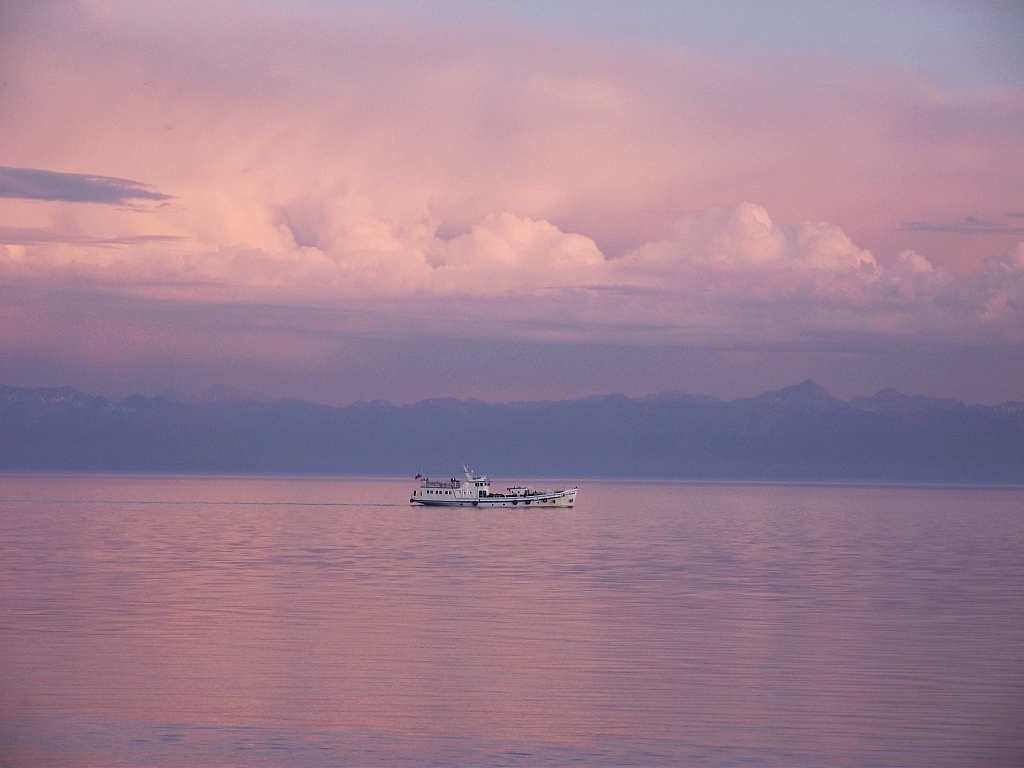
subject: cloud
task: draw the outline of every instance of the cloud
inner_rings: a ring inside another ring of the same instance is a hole
[[[614,264],[614,270],[623,279],[658,284],[671,283],[680,288],[710,292],[732,301],[747,299],[760,301],[801,297],[840,301],[852,300],[879,277],[880,270],[873,254],[854,244],[840,227],[824,222],[805,222],[789,227],[779,226],[762,205],[746,202],[733,207],[713,209],[683,216],[677,221],[671,238],[643,245]]]
[[[1024,234],[1024,227],[985,219],[971,215],[955,221],[944,222],[910,221],[905,222],[900,226],[903,230],[915,232],[930,232],[972,234],[990,234],[995,233]],[[1007,217],[1015,217],[1021,214],[1007,213]]]
[[[1024,323],[1024,242],[1018,242],[1001,257],[990,259],[983,277],[984,285],[981,295],[984,301],[984,318],[994,325],[1002,325]]]
[[[0,245],[34,245],[57,244],[76,245],[106,248],[132,246],[147,243],[170,243],[183,239],[177,236],[153,234],[143,235],[129,235],[109,237],[93,237],[72,233],[66,233],[40,228],[10,227],[0,227]]]
[[[361,308],[333,330],[464,335],[629,342],[761,339],[777,343],[809,333],[852,331],[888,334],[989,332],[994,326],[1013,332],[1019,308],[1014,286],[1021,258],[1017,250],[991,264],[975,279],[957,282],[918,251],[902,251],[885,264],[832,223],[778,224],[764,207],[750,202],[679,216],[670,238],[644,243],[620,258],[609,258],[589,236],[562,230],[551,222],[508,213],[490,214],[458,236],[440,237],[435,223],[403,228],[379,216],[361,199],[340,199],[313,213],[300,226],[293,210],[275,248],[230,248],[194,254],[171,236],[81,237],[27,229],[0,230],[0,239],[16,242],[0,248],[0,276],[41,285],[92,285],[120,295],[329,307],[339,304]],[[307,234],[295,238],[296,226]]]
[[[487,216],[466,234],[446,240],[436,240],[433,250],[435,267],[432,285],[433,289],[443,291],[449,286],[478,291],[507,292],[530,287],[566,287],[586,284],[599,276],[605,265],[605,257],[591,238],[578,234],[564,232],[548,221],[519,217],[507,212]]]
[[[127,179],[86,174],[68,173],[32,168],[0,167],[0,197],[21,199],[121,205],[134,201],[169,201],[172,196],[158,192],[139,182]]]
[[[34,167],[4,168],[0,177],[0,277],[13,284],[64,290],[87,285],[122,297],[219,305],[263,303],[309,312],[340,309],[328,332],[434,334],[633,343],[781,342],[838,333],[985,339],[993,331],[1020,335],[1018,295],[996,279],[1013,259],[986,266],[984,248],[964,255],[909,239],[945,221],[981,234],[1016,230],[958,217],[963,210],[1003,210],[1024,171],[1018,125],[1024,122],[1024,99],[1019,92],[949,93],[896,72],[863,74],[825,60],[814,67],[752,67],[696,54],[535,39],[484,26],[455,30],[314,5],[288,10],[223,2],[141,6],[112,0],[24,21],[25,35],[6,37],[0,126],[6,161]],[[125,215],[116,205],[154,202],[146,216]],[[50,167],[102,170],[125,178],[46,171]]]

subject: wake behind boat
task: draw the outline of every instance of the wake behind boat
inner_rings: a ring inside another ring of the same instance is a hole
[[[464,467],[464,477],[460,480],[455,477],[438,482],[417,473],[416,479],[420,480],[420,486],[413,491],[410,498],[410,504],[430,506],[468,507],[573,507],[579,489],[575,487],[564,489],[534,489],[524,486],[511,486],[503,493],[492,492],[490,480],[486,476],[473,473],[468,467]]]

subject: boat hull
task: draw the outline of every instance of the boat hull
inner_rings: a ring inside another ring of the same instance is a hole
[[[447,507],[496,508],[514,508],[518,509],[547,508],[565,508],[574,506],[577,493],[577,488],[550,494],[514,497],[504,496],[487,496],[476,498],[459,498],[437,499],[418,497],[410,497],[410,503],[419,506]]]

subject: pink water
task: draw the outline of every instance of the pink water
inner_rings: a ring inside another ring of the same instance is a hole
[[[0,476],[0,766],[562,766],[1019,766],[1024,764],[1024,490],[586,483],[575,510],[416,509],[406,504],[411,481],[308,478]]]

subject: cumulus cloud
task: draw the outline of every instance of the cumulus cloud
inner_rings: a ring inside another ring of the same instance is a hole
[[[873,255],[854,244],[840,227],[825,222],[806,222],[787,227],[777,224],[763,206],[746,202],[733,207],[713,209],[681,217],[676,223],[673,237],[641,246],[613,266],[622,279],[655,282],[712,291],[733,301],[745,298],[765,300],[799,297],[824,301],[863,301],[865,288],[879,279],[881,271]]]
[[[717,208],[679,218],[674,224],[674,232],[671,238],[643,245],[627,257],[627,264],[655,270],[660,268],[670,270],[682,264],[707,266],[732,270],[776,264],[786,257],[785,237],[775,226],[768,213],[762,206],[750,203],[743,203],[733,208]]]
[[[1024,322],[1024,242],[1019,242],[1001,257],[990,260],[983,276],[983,289],[977,292],[979,300],[983,300],[983,317],[993,326],[1006,332],[1011,338],[1019,336]]]
[[[0,276],[54,285],[102,284],[109,292],[167,298],[185,291],[189,299],[265,301],[325,306],[391,300],[386,313],[407,314],[411,328],[458,334],[468,316],[478,315],[473,331],[550,338],[668,340],[762,336],[776,341],[817,330],[867,330],[872,332],[941,331],[995,325],[1012,330],[1019,308],[1018,286],[1024,282],[1024,247],[1019,246],[971,279],[957,281],[919,252],[904,250],[884,265],[837,226],[826,222],[776,223],[764,207],[751,202],[684,215],[675,223],[671,238],[644,243],[618,259],[603,253],[591,237],[563,230],[551,222],[506,212],[486,216],[462,234],[443,237],[429,218],[411,226],[386,220],[361,199],[342,199],[316,206],[291,206],[284,219],[268,217],[268,229],[276,234],[259,247],[239,244],[214,251],[159,237],[85,238],[14,229],[0,256]],[[427,315],[402,307],[401,301],[417,302],[436,296]],[[397,328],[394,316],[384,325]]]
[[[506,212],[487,216],[467,233],[447,240],[437,240],[434,249],[436,267],[431,287],[443,291],[449,287],[488,292],[507,292],[525,288],[579,286],[601,280],[605,257],[592,239],[583,235],[564,232],[550,222],[521,217]]]

